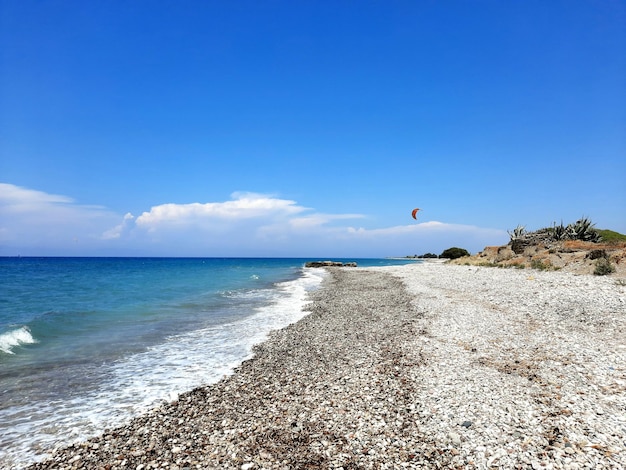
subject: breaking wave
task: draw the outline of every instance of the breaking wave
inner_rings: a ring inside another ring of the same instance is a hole
[[[33,337],[28,327],[27,326],[23,326],[17,329],[0,334],[0,352],[7,354],[15,354],[13,349],[22,345],[31,344],[38,342]]]

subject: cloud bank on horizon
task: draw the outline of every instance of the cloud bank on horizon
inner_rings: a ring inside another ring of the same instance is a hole
[[[212,202],[170,203],[156,205],[138,215],[116,213],[102,206],[84,205],[67,196],[47,193],[2,182],[0,186],[0,256],[139,256],[312,257],[369,257],[402,256],[429,252],[438,253],[451,246],[459,246],[474,252],[488,245],[504,243],[509,238],[505,230],[433,221],[420,221],[398,226],[370,228],[355,226],[349,222],[368,218],[367,214],[352,213],[336,214],[322,213],[291,200],[272,195],[247,192],[234,192],[229,200]]]

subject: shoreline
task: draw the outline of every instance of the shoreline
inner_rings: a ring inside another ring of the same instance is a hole
[[[600,463],[606,468],[626,467],[626,444],[620,438],[626,430],[626,318],[625,287],[610,279],[555,272],[534,272],[421,263],[400,266],[368,268],[332,268],[321,289],[310,294],[309,314],[296,323],[275,332],[254,350],[255,356],[216,384],[197,388],[123,426],[55,453],[51,458],[27,468],[35,469],[74,468],[232,468],[243,469],[266,468],[482,468],[489,465],[502,468],[577,468]]]

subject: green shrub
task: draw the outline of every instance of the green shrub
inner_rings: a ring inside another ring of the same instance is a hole
[[[470,256],[470,254],[467,250],[460,248],[456,247],[452,247],[443,251],[439,257],[442,258],[453,259],[462,258],[460,257]]]
[[[534,259],[536,260],[531,260],[531,264],[530,266],[531,268],[543,271],[560,270],[561,268],[555,266],[548,260],[543,261],[545,260]]]
[[[541,260],[531,260],[531,267],[532,269],[543,270],[547,270],[549,269],[549,265],[545,263]]]
[[[484,261],[479,263],[478,262],[478,266],[483,267],[497,267],[501,266],[497,263],[493,262]],[[467,263],[468,265],[470,264],[468,263]]]
[[[596,266],[594,272],[595,275],[605,275],[613,273],[615,270],[615,268],[606,257],[601,257],[596,260]]]

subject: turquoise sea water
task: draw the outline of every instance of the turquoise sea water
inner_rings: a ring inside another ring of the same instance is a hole
[[[283,327],[302,318],[307,293],[317,288],[325,275],[325,270],[304,268],[305,259],[161,258],[0,258],[0,468],[20,468],[47,455],[52,448],[86,438],[113,426],[197,386],[214,383],[251,355],[252,346],[264,340],[269,331]],[[382,259],[356,260],[359,266],[376,266],[414,262]]]

